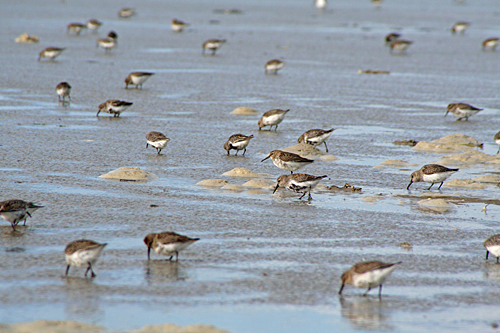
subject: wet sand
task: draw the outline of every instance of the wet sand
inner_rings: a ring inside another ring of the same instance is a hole
[[[500,52],[481,52],[481,41],[498,34],[500,10],[496,1],[385,1],[379,10],[364,0],[330,4],[326,11],[317,10],[310,1],[200,2],[196,1],[128,3],[138,14],[128,19],[118,19],[117,13],[125,4],[118,1],[24,1],[3,3],[0,15],[2,77],[0,88],[0,200],[17,198],[45,205],[13,233],[8,221],[0,223],[0,322],[7,325],[42,320],[74,321],[120,332],[168,323],[184,326],[199,323],[231,332],[429,331],[452,332],[491,331],[500,321],[500,266],[493,257],[486,261],[483,240],[499,232],[500,199],[498,182],[478,182],[482,188],[442,186],[440,204],[418,204],[438,190],[425,191],[429,184],[416,183],[406,192],[411,173],[426,164],[442,161],[460,169],[448,181],[500,175],[493,135],[499,130]],[[310,128],[336,128],[326,143],[334,159],[317,159],[299,172],[330,176],[312,193],[314,201],[299,201],[299,195],[280,189],[274,196],[269,182],[286,173],[263,159],[272,150],[296,145],[298,137]],[[381,302],[374,291],[362,298],[363,290],[347,287],[339,299],[340,275],[357,262],[366,260],[403,261],[385,283]],[[96,279],[84,279],[84,268],[73,268],[65,278],[64,246],[83,237],[108,244],[94,268]],[[156,253],[148,263],[144,235],[169,230],[202,240],[180,253],[179,262],[167,262]],[[424,151],[392,143],[397,140],[433,141],[455,133],[474,137],[483,147],[471,146],[462,151]],[[121,167],[137,167],[158,176],[146,181],[114,181],[98,177]],[[291,109],[276,131],[258,131],[257,121],[265,111],[276,108]],[[222,145],[234,133],[254,134],[244,156],[228,156]],[[466,121],[456,121],[453,115],[444,116],[448,103],[466,102],[485,109]],[[97,34],[66,35],[67,24],[94,18],[105,22]],[[112,98],[135,103],[117,119],[103,112],[96,118],[98,104]],[[395,30],[414,42],[406,53],[390,55],[384,36]],[[148,131],[160,131],[172,140],[160,155],[145,146]],[[133,71],[156,72],[140,89],[125,89],[124,78]],[[259,186],[244,186],[251,179],[223,175],[236,167],[267,175]],[[118,33],[118,47],[107,54],[96,46],[96,40],[112,30]],[[215,56],[201,56],[201,43],[210,38],[228,39]],[[38,53],[48,45],[68,48],[54,61],[37,61]],[[73,87],[69,105],[58,104],[55,86],[65,80]],[[275,57],[287,63],[278,75],[264,75],[264,64]],[[451,26],[460,19],[473,23],[463,36],[451,34]],[[192,24],[182,33],[171,32],[169,24],[174,17]],[[362,192],[328,191],[326,186],[347,184],[362,188]],[[40,38],[40,43],[18,44],[14,39],[25,32]],[[224,188],[195,185],[206,179],[226,180]],[[466,159],[447,156],[479,151],[491,157]],[[389,71],[387,75],[358,75],[358,69]],[[238,107],[255,108],[257,114],[231,114]],[[240,14],[220,14],[213,9],[242,9]]]

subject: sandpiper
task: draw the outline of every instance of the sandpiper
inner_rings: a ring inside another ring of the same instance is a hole
[[[233,134],[235,135],[231,135],[224,145],[224,149],[227,151],[227,155],[230,155],[230,150],[234,149],[236,152],[235,156],[237,155],[238,151],[243,150],[244,150],[243,154],[241,155],[245,155],[246,151],[246,148],[253,137],[253,135],[247,136],[246,136],[242,134]]]
[[[284,67],[285,64],[286,63],[278,59],[274,59],[269,61],[268,61],[265,66],[265,73],[272,72],[273,74],[277,74],[278,70],[279,70]]]
[[[181,32],[191,24],[189,24],[187,23],[177,19],[173,19],[171,23],[171,29],[175,32]]]
[[[32,217],[32,213],[36,210],[44,207],[35,204],[32,202],[28,202],[21,200],[15,199],[11,199],[1,202],[0,203],[0,214],[2,218],[11,223],[12,228],[15,232],[15,227],[19,222],[24,220],[24,225],[26,225],[26,220],[28,217]]]
[[[95,32],[99,29],[102,24],[102,22],[96,19],[89,19],[86,23],[86,27],[90,30],[94,32]]]
[[[126,86],[126,90],[128,87],[128,85],[135,85],[137,90],[140,87],[142,90],[142,84],[147,80],[153,75],[156,73],[144,72],[133,72],[129,74],[125,80]]]
[[[150,260],[150,252],[152,248],[156,253],[161,255],[170,256],[168,260],[172,260],[174,253],[176,257],[175,261],[178,261],[178,256],[179,252],[189,246],[195,242],[199,240],[199,238],[191,238],[186,236],[180,235],[174,232],[164,232],[160,233],[156,233],[148,234],[144,239],[145,244],[148,248],[148,260]]]
[[[285,175],[279,176],[277,180],[277,184],[273,192],[273,194],[277,191],[279,187],[283,187],[291,191],[298,193],[303,193],[299,200],[301,200],[308,193],[308,200],[313,199],[310,193],[312,189],[316,187],[320,180],[327,177],[326,175],[320,176],[316,176],[305,174],[291,174],[289,175]]]
[[[205,54],[205,50],[210,50],[214,56],[218,48],[219,48],[227,41],[224,39],[210,39],[206,41],[205,41],[202,46],[202,54]]]
[[[366,296],[369,291],[373,288],[379,286],[379,297],[381,297],[382,285],[386,279],[401,262],[393,263],[385,263],[377,261],[371,261],[369,262],[361,262],[356,264],[347,271],[343,273],[341,277],[342,283],[339,293],[341,295],[345,285],[349,284],[359,288],[367,288],[367,290],[363,296]]]
[[[74,33],[77,35],[79,35],[83,30],[87,28],[88,27],[84,24],[80,23],[69,23],[67,27],[67,33],[73,32]]]
[[[155,148],[156,148],[158,154],[160,154],[162,149],[164,149],[167,145],[167,144],[170,140],[170,139],[166,137],[163,133],[155,131],[150,131],[152,132],[147,133],[146,138],[147,141],[146,148],[150,145]]]
[[[65,254],[67,265],[66,272],[66,276],[68,275],[69,271],[71,265],[79,267],[87,267],[85,274],[85,278],[90,269],[91,273],[91,276],[94,277],[96,276],[91,266],[96,262],[107,243],[102,244],[89,240],[77,240],[69,243],[65,249]]]
[[[299,137],[298,142],[299,143],[303,143],[315,146],[321,145],[319,144],[324,143],[326,148],[326,152],[328,152],[328,148],[325,140],[329,137],[334,130],[333,128],[328,130],[316,129],[312,129],[307,131]]]
[[[483,41],[482,44],[482,49],[485,50],[489,49],[490,50],[494,51],[500,42],[500,39],[496,37],[492,38],[489,38]]]
[[[431,183],[430,187],[426,190],[430,190],[435,183],[441,183],[438,189],[439,190],[443,184],[443,182],[455,172],[459,171],[458,167],[457,169],[448,168],[444,166],[436,164],[429,164],[423,166],[420,170],[414,171],[411,175],[411,180],[407,188],[408,191],[413,182],[424,182]]]
[[[272,110],[266,111],[258,121],[259,131],[262,130],[260,129],[266,126],[270,126],[270,131],[272,128],[272,126],[275,126],[275,131],[277,130],[278,124],[280,124],[283,120],[286,114],[286,113],[290,111],[290,109],[285,110],[279,109],[274,109]]]
[[[315,0],[314,3],[315,7],[322,9],[326,8],[327,6],[327,0]]]
[[[463,119],[464,117],[467,122],[468,118],[474,115],[483,110],[484,109],[481,109],[465,103],[452,103],[447,106],[447,110],[445,114],[445,116],[450,112],[452,112],[454,116],[458,118],[457,121]]]
[[[398,39],[396,39],[390,43],[390,50],[391,54],[394,50],[398,51],[403,52],[414,42],[408,40]]]
[[[275,166],[281,169],[289,171],[293,174],[293,172],[315,161],[300,156],[300,155],[294,153],[278,150],[272,150],[268,156],[261,161],[262,162],[270,158],[271,158]]]
[[[40,59],[43,58],[48,58],[51,60],[53,60],[63,52],[66,48],[48,47],[39,53],[38,61],[42,60]]]
[[[110,38],[117,40],[118,36],[116,32],[112,30],[108,33],[107,37]]]
[[[134,15],[135,13],[135,9],[129,8],[123,8],[118,12],[118,16],[122,18],[128,18]]]
[[[97,47],[99,47],[99,46],[105,50],[105,52],[109,52],[113,48],[116,46],[116,39],[107,37],[108,38],[102,38],[97,40]]]
[[[129,102],[118,100],[108,100],[105,102],[100,104],[96,116],[98,116],[100,112],[106,112],[111,114],[115,117],[119,117],[122,111],[123,112],[124,111],[133,104],[133,102]]]
[[[484,245],[486,249],[486,260],[488,260],[489,253],[490,253],[496,257],[497,257],[497,263],[499,263],[500,255],[500,234],[498,234],[492,236],[485,240]]]
[[[66,82],[60,82],[56,87],[56,91],[59,96],[59,102],[65,103],[65,97],[68,97],[69,100],[71,100],[70,94],[71,90],[72,87]]]
[[[388,45],[392,42],[396,40],[401,37],[401,34],[393,32],[394,33],[389,33],[385,38],[385,43]]]
[[[451,30],[453,34],[457,34],[458,33],[463,34],[470,25],[470,23],[468,22],[459,21],[452,26]]]
[[[499,150],[498,148],[497,155],[500,151],[500,131],[498,132],[494,135],[494,139],[495,143],[499,145]]]

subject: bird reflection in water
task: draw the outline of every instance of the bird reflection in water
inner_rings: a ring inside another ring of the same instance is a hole
[[[145,278],[148,283],[169,282],[183,281],[188,279],[188,275],[185,269],[186,269],[185,265],[179,262],[174,261],[160,260],[150,260],[146,262],[145,271]]]
[[[355,296],[356,297],[351,297],[347,300],[341,296],[340,298],[341,312],[341,316],[348,319],[352,327],[356,329],[375,330],[392,330],[394,327],[387,322],[390,318],[388,315],[383,313],[384,311],[383,301],[378,298]]]

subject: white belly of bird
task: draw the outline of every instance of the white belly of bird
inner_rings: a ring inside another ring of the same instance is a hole
[[[182,25],[173,25],[175,24],[171,25],[172,30],[178,32],[182,31],[184,28],[184,26]]]
[[[310,138],[308,136],[305,141],[309,144],[316,146],[321,144],[331,135],[331,131],[330,133],[326,133],[322,135]]]
[[[238,150],[242,150],[246,148],[248,146],[249,142],[249,140],[244,140],[246,141],[241,141],[233,143],[231,143],[231,146],[236,149]]]
[[[485,248],[490,252],[490,253],[497,257],[500,257],[500,245],[492,245]]]
[[[132,81],[134,85],[140,85],[146,81],[149,77],[148,75],[145,75],[141,76],[132,76]]]
[[[159,149],[164,149],[166,147],[169,140],[165,140],[151,141],[147,140],[147,143],[152,146]]]
[[[0,214],[5,220],[13,223],[17,223],[20,221],[25,219],[27,215],[26,214],[27,211],[25,210],[17,210],[19,211],[5,212],[0,213]]]
[[[320,180],[318,178],[318,180],[299,182],[292,180],[290,182],[287,187],[288,189],[297,193],[303,193],[308,191],[316,187]]]
[[[463,109],[457,108],[456,111],[455,116],[459,118],[468,117],[470,117],[478,113],[481,110],[475,110]]]
[[[113,40],[109,40],[111,41],[99,41],[99,45],[103,48],[105,49],[109,49],[113,48],[116,44],[117,43]]]
[[[176,251],[179,252],[184,249],[191,244],[193,243],[191,242],[174,242],[176,243],[162,244],[157,243],[155,248],[154,249],[155,252],[161,255],[169,256],[174,255]]]
[[[400,44],[395,44],[394,47],[395,50],[402,51],[406,49],[407,47],[408,49],[409,44],[408,44],[398,43]]]
[[[120,113],[126,110],[129,106],[129,105],[116,106],[110,105],[108,109],[110,109],[114,112],[116,113]]]
[[[45,50],[44,57],[51,58],[51,59],[56,57],[62,52],[58,51],[46,51]]]
[[[371,288],[376,287],[381,285],[390,274],[396,267],[396,265],[390,267],[382,269],[378,269],[361,274],[356,274],[353,278],[353,286],[361,288]]]
[[[304,163],[297,162],[291,161],[283,162],[283,161],[277,158],[273,159],[273,162],[278,168],[289,171],[295,171],[304,166],[306,164]]]
[[[495,140],[496,144],[500,145],[500,139],[497,139]]]
[[[447,179],[450,175],[454,173],[456,171],[449,171],[447,172],[436,173],[434,174],[428,175],[424,174],[423,177],[424,182],[433,183],[440,183]]]
[[[103,247],[98,247],[90,249],[81,251],[77,251],[70,255],[66,255],[66,260],[68,264],[73,266],[84,267],[88,266],[89,261],[92,265],[93,265],[100,255],[100,254],[103,249]]]
[[[490,41],[485,43],[485,47],[491,47],[491,48],[496,46],[499,42],[497,41]]]
[[[266,65],[266,70],[271,71],[275,71],[280,69],[283,68],[284,64],[285,63],[275,63],[277,64],[272,64]]]
[[[275,125],[279,124],[284,118],[285,114],[283,113],[281,114],[277,114],[269,116],[264,118],[263,121],[264,126]]]
[[[57,95],[63,96],[67,96],[69,92],[69,89],[65,88],[60,88],[55,91],[59,94]]]
[[[220,47],[221,43],[207,43],[205,46],[206,49],[216,49]]]

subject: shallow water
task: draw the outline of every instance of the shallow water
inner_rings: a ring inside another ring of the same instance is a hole
[[[184,325],[200,322],[235,332],[306,332],[387,330],[425,332],[431,329],[446,332],[490,331],[492,323],[500,323],[500,267],[492,258],[486,263],[483,240],[498,232],[500,206],[481,202],[500,198],[498,184],[488,184],[483,191],[442,187],[442,193],[476,201],[454,201],[454,207],[442,213],[417,205],[429,184],[413,183],[411,192],[406,191],[410,173],[446,154],[416,152],[410,147],[392,145],[393,140],[411,139],[429,141],[460,132],[484,142],[483,153],[495,154],[498,147],[491,138],[499,130],[500,52],[481,52],[481,41],[498,34],[499,7],[497,1],[386,1],[379,10],[365,0],[329,4],[328,11],[316,10],[309,1],[247,1],[238,5],[233,2],[159,1],[128,3],[139,13],[129,19],[118,19],[116,13],[124,4],[117,1],[25,1],[3,3],[0,15],[2,62],[0,93],[0,200],[17,198],[44,204],[15,234],[6,221],[0,225],[0,322],[13,323],[42,319],[74,320],[102,325],[115,331],[168,322]],[[239,166],[270,175],[273,180],[283,173],[269,161],[260,162],[270,151],[294,145],[298,137],[309,128],[336,128],[327,144],[336,161],[316,161],[300,171],[330,177],[321,184],[343,186],[346,182],[363,189],[362,194],[316,190],[310,203],[283,191],[255,190],[233,191],[194,185],[203,179],[220,178],[241,186],[247,179],[225,177],[221,174]],[[375,294],[362,298],[363,291],[348,287],[343,298],[337,296],[342,272],[362,260],[404,261],[385,283],[381,302]],[[92,280],[83,278],[84,269],[73,267],[65,279],[64,246],[81,237],[109,243],[95,269],[98,276]],[[169,230],[202,239],[181,254],[179,263],[161,261],[156,253],[148,263],[143,239],[146,234]],[[276,132],[258,131],[257,116],[235,116],[229,112],[244,105],[262,112],[275,108],[291,109]],[[116,182],[97,177],[122,166],[140,167],[160,177],[147,182]],[[254,134],[245,157],[226,156],[223,143],[232,133]],[[467,122],[444,116],[447,104],[459,100],[485,109]],[[95,17],[105,22],[98,34],[66,35],[66,24]],[[382,39],[392,30],[415,42],[405,54],[390,54]],[[500,172],[500,163],[464,166],[452,178],[468,179]],[[97,106],[109,98],[135,102],[119,119],[97,112]],[[161,131],[172,140],[160,156],[144,146],[147,131]],[[142,90],[124,89],[124,79],[130,71],[155,71]],[[118,47],[108,54],[95,47],[95,40],[111,30],[118,32]],[[225,38],[229,41],[213,56],[201,56],[201,44],[208,38]],[[55,85],[66,80],[73,87],[69,106],[58,105]],[[38,53],[47,46],[68,47],[55,61],[36,61]],[[278,75],[264,75],[264,64],[274,57],[287,62]],[[192,24],[184,33],[171,33],[169,23],[174,16]],[[458,20],[473,22],[463,36],[451,36],[450,27]],[[15,44],[14,39],[23,32],[40,37],[39,44]],[[418,166],[373,168],[390,159],[400,159]],[[357,75],[358,69],[389,70],[390,75]],[[213,9],[240,8],[244,13],[231,15],[215,14]],[[404,241],[413,245],[409,251],[397,246]],[[362,198],[378,196],[372,204]]]

